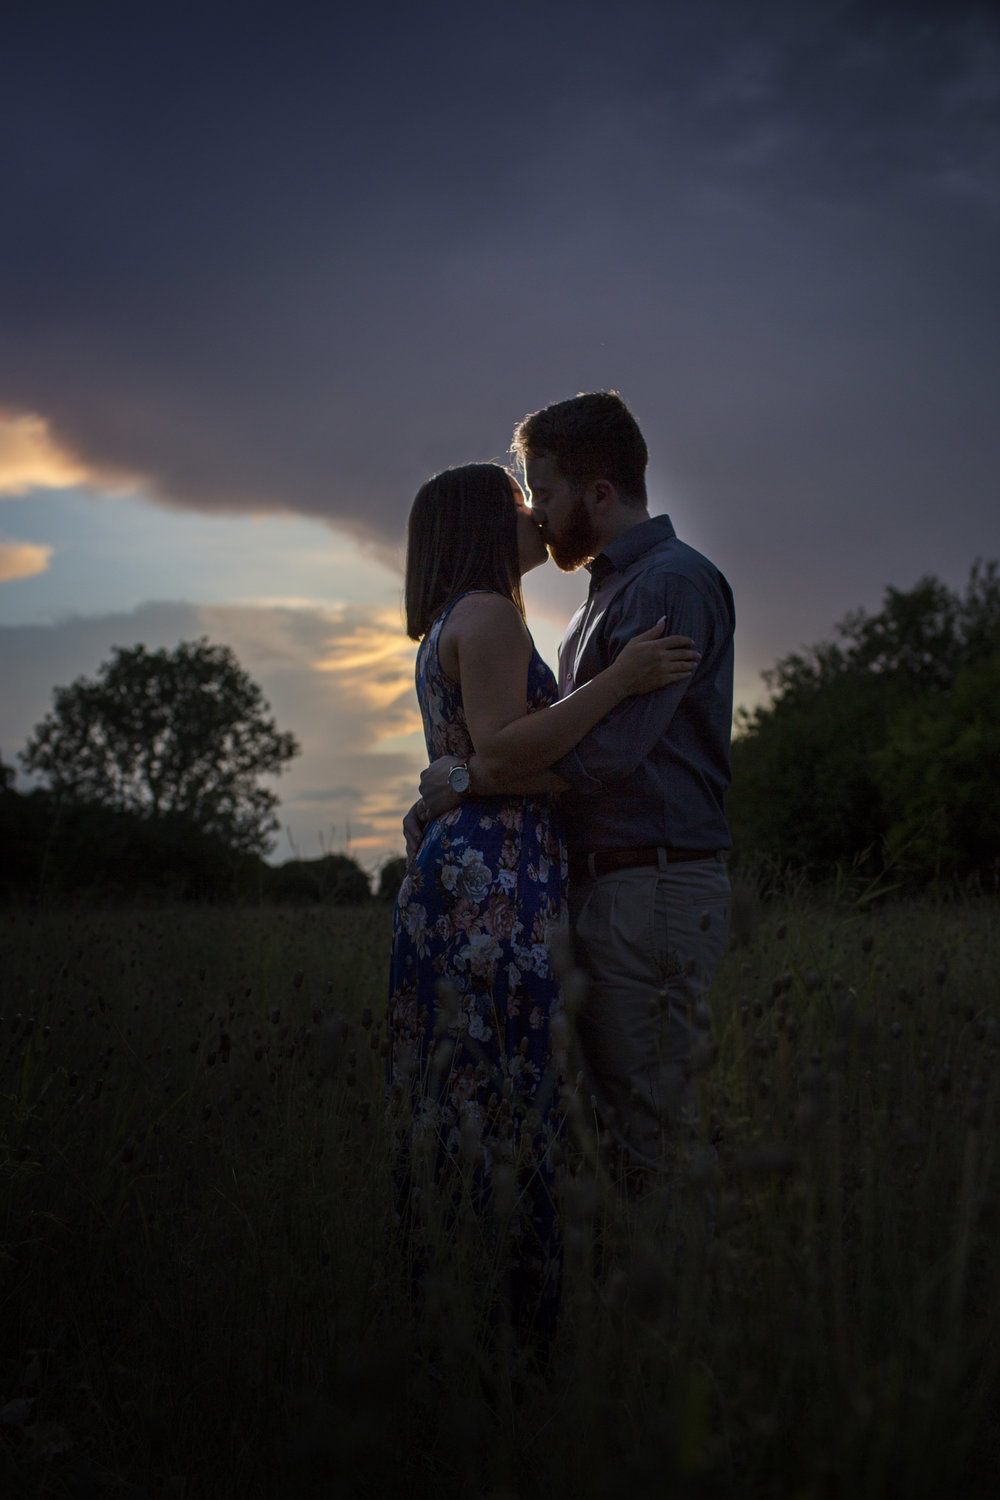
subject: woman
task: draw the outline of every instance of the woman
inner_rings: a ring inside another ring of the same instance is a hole
[[[521,1184],[509,1250],[512,1301],[536,1315],[556,1285],[551,1146],[560,1129],[549,1023],[559,997],[550,957],[552,936],[563,923],[566,862],[552,801],[544,793],[525,797],[470,798],[429,825],[401,887],[395,908],[389,1001],[390,1079],[395,1095],[411,1109],[408,1148],[423,1143],[431,1177],[470,1167],[482,1199],[500,1167],[508,1169],[502,1180]],[[416,681],[429,756],[484,754],[494,767],[517,766],[520,776],[543,773],[625,697],[682,680],[697,659],[689,640],[658,640],[658,626],[629,643],[614,664],[564,700],[556,702],[556,680],[535,650],[524,621],[520,576],[547,560],[546,546],[520,489],[507,471],[491,463],[446,470],[422,486],[411,508],[406,567],[407,633],[419,641]]]

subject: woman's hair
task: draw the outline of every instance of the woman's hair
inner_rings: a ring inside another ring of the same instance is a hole
[[[405,603],[407,635],[418,641],[449,602],[470,589],[487,589],[510,599],[523,614],[517,532],[517,512],[508,471],[496,464],[486,463],[450,468],[428,480],[416,494],[409,516],[405,577]]]

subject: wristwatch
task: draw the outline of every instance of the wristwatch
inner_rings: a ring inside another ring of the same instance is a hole
[[[469,790],[471,783],[471,775],[466,761],[452,767],[448,774],[448,783],[452,790],[459,795],[463,795]]]

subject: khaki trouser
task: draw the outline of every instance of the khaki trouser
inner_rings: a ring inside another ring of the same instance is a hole
[[[577,960],[589,975],[589,992],[576,1017],[586,1075],[603,1121],[638,1165],[664,1169],[681,1127],[692,1123],[694,1090],[689,1081],[689,1065],[708,1042],[711,1017],[705,998],[712,972],[726,942],[731,891],[722,855],[706,859],[641,867],[573,883],[570,893],[570,910]]]

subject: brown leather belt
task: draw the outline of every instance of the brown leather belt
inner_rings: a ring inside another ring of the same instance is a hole
[[[569,878],[574,881],[593,879],[608,873],[631,868],[659,865],[661,850],[655,846],[645,846],[632,848],[571,852],[569,856]],[[718,851],[712,851],[665,848],[662,850],[667,862],[691,861],[716,858]]]

